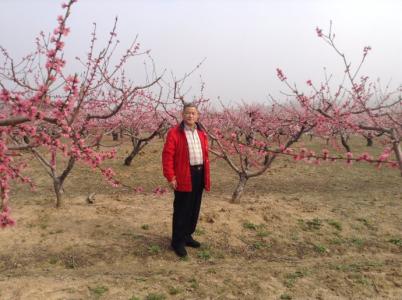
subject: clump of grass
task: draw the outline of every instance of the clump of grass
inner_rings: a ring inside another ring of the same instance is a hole
[[[263,241],[255,241],[252,245],[253,249],[260,250],[258,249],[266,248],[270,245],[269,244]]]
[[[322,225],[322,221],[320,219],[316,218],[313,218],[315,219],[304,221],[303,219],[299,219],[298,222],[300,226],[301,226],[303,230],[320,230],[320,229]]]
[[[76,264],[75,257],[74,255],[69,255],[66,259],[64,263],[66,268],[70,269],[74,269],[76,268]]]
[[[89,291],[93,294],[94,294],[94,296],[98,298],[102,296],[102,295],[108,291],[108,288],[104,286],[98,286],[94,287],[88,287]]]
[[[339,231],[343,230],[342,229],[342,224],[339,222],[335,220],[331,220],[331,219],[327,221],[329,225],[333,226],[333,227]]]
[[[257,236],[260,237],[266,237],[271,233],[263,229],[259,229],[257,232]]]
[[[194,231],[194,235],[199,236],[205,234],[205,230],[202,228],[196,228],[195,233]]]
[[[223,254],[222,254],[211,249],[211,247],[209,244],[203,243],[201,246],[201,247],[198,252],[197,257],[206,260],[212,259],[210,258],[214,257],[216,257],[215,258],[220,255],[223,259]]]
[[[199,287],[199,284],[195,278],[191,278],[189,281],[190,285],[191,288],[196,289]]]
[[[170,295],[176,295],[180,293],[181,291],[181,290],[175,287],[171,286],[169,286],[168,289],[168,291]]]
[[[41,229],[45,230],[48,226],[48,224],[46,223],[41,223],[40,226]]]
[[[148,294],[145,298],[145,300],[165,300],[166,298],[167,297],[163,294],[152,293]]]
[[[136,240],[134,239],[138,239],[142,237],[142,235],[141,234],[137,234],[132,232],[125,232],[127,233],[123,233],[120,235],[127,236],[130,238]]]
[[[316,218],[315,218],[311,220],[308,220],[306,223],[307,227],[311,230],[311,229],[318,230],[320,229],[322,225],[322,221],[320,219]]]
[[[135,280],[139,282],[146,282],[147,280],[147,278],[143,277],[136,277]]]
[[[50,264],[56,264],[58,262],[58,258],[54,256],[50,258],[49,261]]]
[[[189,261],[189,256],[183,256],[185,257],[180,257],[179,260],[181,261],[185,261],[185,262]]]
[[[361,238],[354,237],[350,239],[350,243],[351,243],[356,246],[358,247],[362,247],[364,244],[364,240]]]
[[[247,221],[242,224],[243,228],[249,230],[256,231],[257,238],[258,237],[262,237],[260,238],[267,237],[270,233],[265,229],[266,225],[264,224],[260,224],[258,225],[248,221]]]
[[[203,249],[197,254],[198,258],[205,260],[207,260],[211,259],[212,256],[210,250],[208,249]]]
[[[344,242],[342,238],[338,237],[334,238],[329,241],[331,245],[332,244],[335,245],[340,245]]]
[[[327,250],[325,246],[319,244],[315,244],[317,245],[314,245],[314,251],[315,251],[321,254],[326,252]]]
[[[161,251],[160,247],[157,245],[152,245],[148,247],[148,252],[152,254],[159,254]]]
[[[391,239],[390,239],[387,241],[397,246],[402,246],[402,240],[399,238],[393,238]]]
[[[361,272],[362,270],[373,269],[381,268],[384,264],[383,262],[373,261],[359,261],[357,262],[348,264],[344,264],[334,265],[333,268],[340,271],[347,272]]]
[[[296,271],[296,272],[288,274],[285,276],[285,280],[284,285],[289,288],[293,287],[296,282],[299,278],[303,278],[305,275],[305,273],[301,271]]]
[[[371,224],[372,223],[365,218],[359,218],[356,220],[364,224],[367,228],[371,230],[375,229],[375,226]]]
[[[348,276],[353,280],[353,282],[364,285],[369,285],[369,282],[365,276],[361,274],[357,273],[356,274],[352,274]]]
[[[251,230],[257,230],[257,227],[259,227],[255,224],[251,222],[247,221],[243,223],[243,228]]]

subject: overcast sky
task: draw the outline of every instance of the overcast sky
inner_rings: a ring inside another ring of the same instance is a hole
[[[264,0],[112,0],[80,0],[74,5],[69,23],[72,32],[66,41],[66,57],[84,56],[87,51],[93,22],[97,22],[99,42],[108,37],[113,25],[114,17],[118,16],[118,37],[123,48],[128,46],[138,34],[142,50],[150,49],[158,69],[171,71],[179,77],[190,70],[206,57],[202,67],[187,83],[193,87],[192,93],[197,93],[201,75],[206,85],[205,95],[215,100],[219,95],[224,102],[255,101],[265,101],[269,94],[278,95],[279,90],[286,90],[276,76],[276,67],[281,68],[289,79],[304,88],[306,80],[311,79],[316,82],[323,80],[323,66],[340,81],[343,69],[341,60],[330,47],[317,37],[315,30],[316,26],[327,30],[331,19],[338,45],[355,65],[359,62],[364,46],[368,45],[373,48],[361,73],[375,79],[379,76],[384,84],[392,79],[391,86],[398,87],[402,82],[402,1],[396,0]],[[41,30],[48,32],[55,28],[57,16],[63,13],[59,0],[0,0],[0,44],[9,50],[12,57],[19,58],[34,48],[34,39]],[[139,78],[144,69],[140,65],[132,66],[126,71],[135,78]]]

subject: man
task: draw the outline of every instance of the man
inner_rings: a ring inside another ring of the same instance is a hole
[[[197,248],[200,247],[200,243],[193,239],[192,235],[195,231],[200,210],[202,195],[204,187],[208,192],[210,188],[210,169],[208,155],[208,145],[207,134],[200,124],[198,123],[199,113],[194,103],[188,103],[183,106],[182,117],[183,121],[178,125],[170,129],[167,136],[162,155],[163,173],[174,192],[172,238],[171,245],[176,254],[180,257],[188,256],[185,246]]]

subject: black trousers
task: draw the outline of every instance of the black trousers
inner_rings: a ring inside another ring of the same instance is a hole
[[[173,212],[172,237],[172,247],[180,246],[185,244],[186,239],[190,237],[195,231],[198,220],[201,204],[202,195],[204,187],[204,172],[202,168],[200,169],[191,168],[192,186],[192,192],[186,192],[174,191],[175,196],[173,206],[174,211]]]

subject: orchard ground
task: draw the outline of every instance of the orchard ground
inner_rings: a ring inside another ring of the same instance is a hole
[[[129,150],[128,146],[121,147],[115,160],[110,162],[123,186],[113,189],[97,174],[79,164],[65,181],[64,206],[59,209],[54,208],[54,196],[50,179],[35,161],[25,172],[32,176],[38,188],[32,192],[28,186],[14,185],[11,197],[12,216],[17,220],[17,226],[0,231],[0,299],[368,299],[402,299],[402,180],[397,169],[382,168],[378,171],[373,165],[355,162],[351,168],[344,163],[323,163],[319,165],[293,161],[285,157],[274,162],[272,168],[262,176],[250,179],[240,204],[230,204],[230,196],[237,182],[236,176],[223,161],[212,161],[212,191],[205,194],[199,223],[195,238],[204,244],[201,249],[189,249],[188,259],[180,260],[170,249],[172,192],[159,196],[151,192],[158,186],[167,186],[161,172],[161,155],[162,141],[155,141],[135,158],[131,167],[123,166],[124,157]],[[357,153],[367,151],[363,140],[355,140],[351,149]],[[88,204],[85,199],[92,192],[96,193],[94,204]],[[144,187],[143,193],[132,192],[134,187]]]

